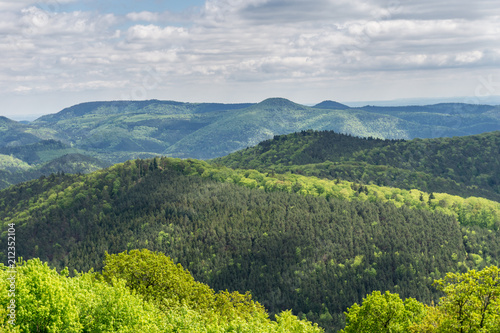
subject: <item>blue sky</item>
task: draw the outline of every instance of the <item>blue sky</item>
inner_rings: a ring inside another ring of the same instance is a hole
[[[0,0],[0,97],[3,103],[0,113],[17,119],[34,115],[53,113],[77,103],[99,100],[123,100],[156,99],[192,102],[258,102],[269,97],[284,97],[299,103],[310,104],[329,99],[344,102],[378,101],[403,99],[408,103],[424,98],[471,103],[499,102],[500,92],[500,9],[496,1],[486,0],[471,1],[459,0],[224,0],[187,1],[131,0],[122,1],[72,0]]]
[[[152,0],[108,0],[104,1],[94,0],[88,0],[84,1],[79,1],[68,3],[58,3],[54,6],[55,2],[51,3],[38,3],[37,5],[42,8],[46,8],[52,5],[53,7],[57,7],[57,11],[63,11],[67,12],[76,11],[97,11],[101,13],[111,13],[119,15],[125,15],[131,12],[139,12],[144,11],[159,12],[163,11],[180,12],[196,7],[200,8],[204,6],[205,1],[199,0],[182,0],[176,1],[172,0],[168,1]]]

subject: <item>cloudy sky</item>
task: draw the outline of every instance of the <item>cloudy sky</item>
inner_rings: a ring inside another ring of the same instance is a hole
[[[310,104],[328,99],[343,102],[387,100],[406,98],[451,98],[457,101],[481,103],[490,97],[500,95],[500,7],[497,0],[251,0],[184,0],[180,1],[138,0],[38,0],[0,0],[0,115],[20,117],[27,115],[53,113],[77,103],[98,100],[133,100],[156,99],[192,102],[258,102],[269,97],[284,97],[299,103]]]

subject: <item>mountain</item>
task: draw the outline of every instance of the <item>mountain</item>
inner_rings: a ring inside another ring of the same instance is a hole
[[[237,150],[256,145],[259,142],[277,135],[310,129],[323,130],[334,130],[338,132],[355,134],[359,136],[385,138],[397,138],[428,137],[438,130],[449,135],[465,135],[462,131],[448,128],[434,127],[411,122],[389,115],[372,113],[357,109],[341,109],[313,108],[297,104],[281,98],[272,98],[247,108],[237,110],[216,122],[200,129],[171,146],[165,151],[169,156],[188,157],[207,159],[228,154]]]
[[[0,115],[0,146],[12,146],[19,145],[35,143],[41,140],[34,134],[30,133],[31,127],[14,121]]]
[[[21,160],[11,157],[13,156],[0,155],[0,189],[6,188],[14,184],[31,180],[36,179],[42,176],[47,176],[53,173],[65,173],[76,174],[93,172],[109,166],[109,164],[98,159],[85,155],[77,153],[70,153],[58,157],[54,157],[47,162],[34,165],[29,165]],[[6,166],[8,163],[11,167]]]
[[[76,148],[89,152],[93,156],[113,163],[122,162],[128,159],[153,157],[160,155],[207,159],[222,156],[258,143],[274,136],[309,129],[334,131],[358,136],[393,139],[405,139],[461,136],[500,129],[500,109],[494,106],[458,104],[441,104],[426,106],[394,107],[373,107],[351,108],[337,102],[325,101],[313,107],[304,106],[282,98],[271,98],[255,104],[187,103],[155,100],[139,101],[91,102],[69,107],[55,114],[44,116],[24,127],[28,131],[37,135],[41,133]]]
[[[58,133],[60,139],[65,142],[71,142],[75,147],[85,150],[94,152],[94,156],[112,163],[122,162],[128,159],[140,157],[152,157],[162,153],[171,145],[188,135],[216,121],[233,110],[246,107],[252,104],[185,103],[170,101],[149,100],[151,101],[125,101],[84,103],[63,110],[57,114],[44,116],[32,122],[32,126],[51,129]]]
[[[276,136],[270,140],[264,141],[253,147],[213,160],[213,163],[225,165],[234,168],[250,168],[262,171],[289,172],[331,179],[339,178],[366,184],[370,183],[407,189],[418,189],[429,192],[445,192],[462,196],[474,195],[500,201],[500,131],[470,136],[448,138],[403,140],[385,140],[369,138],[360,138],[328,131],[303,131],[295,134]]]
[[[415,190],[408,191],[291,174],[260,173],[252,170],[235,170],[195,160],[157,158],[146,160],[136,159],[85,175],[54,174],[0,191],[0,217],[4,224],[15,223],[17,238],[24,241],[16,243],[16,254],[26,259],[37,257],[55,267],[87,271],[91,268],[101,270],[104,252],[115,253],[142,248],[165,253],[190,271],[197,280],[206,283],[216,290],[251,291],[253,296],[273,314],[291,308],[300,317],[315,321],[331,332],[345,325],[343,311],[373,290],[390,290],[404,297],[414,297],[426,303],[437,302],[440,295],[431,285],[432,279],[441,277],[444,272],[480,268],[500,261],[500,203],[478,198],[462,198],[440,193],[430,194]],[[1,248],[7,249],[5,232],[0,239]],[[2,250],[3,261],[7,254]]]
[[[0,147],[0,180],[0,190],[13,184],[38,178],[43,175],[48,175],[52,173],[87,173],[95,171],[110,165],[110,163],[102,161],[96,158],[89,156],[90,153],[55,140],[40,140],[34,143]]]
[[[124,281],[114,293],[99,284],[106,275],[103,260],[106,252],[113,254],[140,249],[163,252],[192,273],[195,279],[217,290],[249,292],[274,315],[290,308],[301,319],[312,320],[331,332],[346,326],[344,311],[374,290],[385,290],[429,304],[436,303],[443,294],[431,284],[447,272],[460,273],[500,264],[500,228],[499,131],[465,136],[500,127],[499,107],[457,104],[388,108],[371,107],[351,108],[329,100],[310,108],[282,98],[271,98],[255,104],[186,103],[154,100],[83,103],[25,125],[0,118],[0,185],[17,184],[0,191],[0,219],[5,230],[0,236],[1,260],[6,262],[8,226],[16,226],[16,254],[30,261],[20,265],[22,277],[36,270],[63,289],[71,284],[80,296],[71,299],[95,310],[96,305],[85,302],[77,283],[87,283],[112,295],[126,295]],[[113,272],[126,278],[133,271],[134,296],[148,289],[149,278],[136,279],[135,273],[147,271],[145,264],[129,269],[117,269]],[[213,158],[229,153],[233,154],[207,162],[190,159],[158,158],[162,154],[185,157]],[[224,309],[236,309],[249,302],[238,302],[244,295],[226,293],[233,304]],[[199,290],[194,282],[179,292],[191,295]],[[83,273],[93,268],[98,273],[81,274],[65,277],[73,268]],[[57,274],[33,258],[38,258],[63,272]],[[41,278],[32,284],[39,289],[45,281]],[[186,316],[187,308],[177,310]]]
[[[359,108],[351,108],[335,101],[324,101],[312,107],[304,106],[282,98],[270,98],[255,104],[188,103],[155,100],[135,101],[89,102],[69,107],[57,113],[44,116],[28,124],[21,124],[5,118],[0,119],[0,149],[31,145],[41,141],[54,140],[80,151],[74,153],[83,153],[111,163],[123,162],[128,159],[153,157],[160,155],[206,159],[219,157],[256,144],[274,136],[305,130],[329,130],[357,136],[387,139],[406,139],[462,136],[500,129],[500,107],[451,103],[422,106],[392,107],[367,106]],[[30,163],[33,157],[29,157],[25,162]]]
[[[313,106],[313,108],[320,109],[326,109],[339,110],[347,109],[351,108],[349,106],[333,101],[327,100]]]
[[[30,165],[43,163],[67,154],[78,153],[82,153],[83,151],[72,147],[59,141],[53,140],[42,140],[35,143],[21,145],[17,145],[0,147],[0,154],[9,155],[19,159]]]
[[[500,119],[500,106],[481,105],[457,103],[440,103],[440,104],[421,106],[388,107],[366,106],[361,108],[362,110],[379,114],[385,114],[394,116],[409,121],[416,122],[420,124],[436,126],[440,126],[444,128],[454,128],[459,129],[468,134],[478,134],[491,131],[499,130],[498,123]],[[440,130],[436,130],[433,137],[446,136]]]

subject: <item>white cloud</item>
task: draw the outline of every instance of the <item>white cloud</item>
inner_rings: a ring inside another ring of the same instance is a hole
[[[188,37],[188,32],[184,28],[180,27],[176,27],[168,26],[164,28],[154,25],[135,25],[128,29],[127,35],[129,40],[151,40],[175,38],[175,39],[184,38]]]
[[[99,89],[103,91],[123,91],[130,96],[145,79],[152,77],[147,68],[154,68],[157,77],[161,77],[163,90],[157,89],[157,94],[177,92],[181,96],[194,96],[182,93],[181,89],[210,91],[209,96],[226,96],[227,91],[243,84],[241,91],[255,91],[255,95],[281,91],[303,89],[313,95],[327,91],[338,82],[351,82],[355,86],[366,85],[369,80],[386,80],[397,77],[398,82],[408,82],[407,94],[414,94],[415,73],[438,77],[447,73],[439,82],[444,82],[451,69],[458,73],[497,72],[500,64],[500,11],[494,2],[485,0],[472,3],[461,0],[433,2],[426,0],[391,1],[377,0],[207,0],[203,8],[173,16],[172,12],[135,11],[121,15],[79,11],[69,12],[50,10],[51,2],[17,1],[0,1],[0,37],[0,51],[4,59],[0,71],[0,90],[7,92],[82,91]],[[443,85],[443,94],[450,94],[456,86],[456,76],[452,85]],[[313,88],[302,87],[305,81],[314,83]],[[375,84],[372,90],[383,89],[383,85]]]
[[[126,18],[132,21],[140,21],[155,22],[159,20],[160,18],[160,13],[155,13],[148,11],[144,11],[140,12],[137,12],[127,13]]]

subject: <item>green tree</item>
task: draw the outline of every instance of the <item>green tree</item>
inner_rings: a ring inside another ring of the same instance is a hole
[[[447,295],[439,302],[439,307],[446,316],[446,321],[441,325],[458,332],[500,332],[500,269],[495,266],[490,266],[480,271],[472,270],[462,274],[448,273],[445,278],[435,281],[435,285]]]
[[[144,249],[142,250],[135,250],[114,255],[106,254],[105,266],[103,272],[103,276],[107,282],[113,283],[114,279],[122,280],[126,281],[127,287],[142,295],[147,300],[156,302],[163,309],[168,309],[185,304],[190,308],[196,309],[207,308],[215,303],[215,293],[206,285],[195,281],[189,271],[183,269],[180,264],[176,265],[173,261],[162,253],[157,253]]]
[[[341,330],[342,333],[373,332],[389,332],[393,333],[400,332],[408,332],[409,327],[414,323],[419,321],[424,317],[425,313],[424,305],[412,298],[409,298],[404,301],[398,295],[387,291],[383,294],[379,291],[374,291],[364,299],[361,306],[355,303],[346,313],[347,324],[344,330]]]

